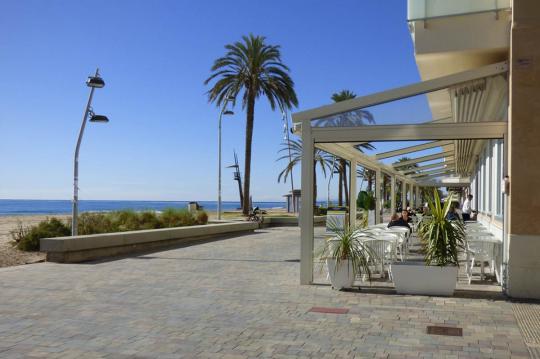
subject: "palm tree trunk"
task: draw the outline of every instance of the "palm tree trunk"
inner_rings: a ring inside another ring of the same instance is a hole
[[[345,205],[348,206],[349,206],[349,193],[347,175],[347,166],[345,160],[343,160],[343,169],[344,173],[343,178],[344,189]]]
[[[248,95],[247,107],[246,122],[245,149],[245,163],[243,201],[242,207],[244,215],[248,215],[250,207],[250,180],[251,162],[252,142],[254,122],[254,118],[255,96],[252,90]]]
[[[340,168],[339,172],[338,189],[338,206],[342,206],[343,204],[343,178],[342,173]]]

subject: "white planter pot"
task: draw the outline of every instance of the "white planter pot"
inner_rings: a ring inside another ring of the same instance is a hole
[[[442,267],[436,266],[427,266],[423,263],[411,262],[405,262],[401,263],[393,263],[390,267],[394,283],[397,293],[402,294],[436,295],[445,296],[449,296],[453,295],[457,282],[458,268],[455,266]]]
[[[354,282],[355,278],[354,269],[351,261],[347,260],[342,260],[337,268],[336,265],[336,258],[327,258],[326,263],[328,272],[333,289],[339,290],[345,288],[351,288]]]

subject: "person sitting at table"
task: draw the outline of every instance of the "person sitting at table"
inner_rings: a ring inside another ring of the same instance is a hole
[[[461,210],[459,201],[453,201],[452,204],[454,208],[454,211],[459,220],[463,221],[462,210]]]
[[[407,227],[412,233],[412,230],[408,222],[410,219],[408,216],[408,211],[404,210],[401,217],[396,214],[392,215],[391,220],[387,226],[388,228],[396,226]]]
[[[452,221],[461,220],[456,212],[456,210],[454,205],[453,202],[450,206],[449,210],[446,216],[446,219]]]

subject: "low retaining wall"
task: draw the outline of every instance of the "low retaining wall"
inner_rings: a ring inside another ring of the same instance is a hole
[[[223,236],[237,235],[253,231],[258,228],[258,223],[248,222],[234,222],[232,223],[225,223],[193,226],[150,230],[146,230],[66,237],[46,238],[40,240],[40,251],[46,252],[46,261],[64,263],[75,263],[113,256],[156,249],[164,247],[201,241]]]
[[[280,217],[264,217],[264,222],[262,227],[272,227],[293,226],[299,226],[298,217],[286,216]],[[326,226],[326,216],[314,216],[314,226]]]

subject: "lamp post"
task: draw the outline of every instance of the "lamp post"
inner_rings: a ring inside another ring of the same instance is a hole
[[[222,119],[223,115],[232,115],[235,113],[231,110],[226,110],[227,106],[230,101],[234,101],[234,97],[227,97],[223,106],[220,112],[218,123],[218,192],[217,215],[217,219],[221,221],[222,203],[222,190],[221,186],[222,178]]]
[[[289,128],[288,115],[285,107],[282,112],[282,117],[284,124],[284,139],[287,143],[289,162],[290,164],[292,161],[292,159],[290,143]],[[291,166],[290,176],[291,188],[291,196],[293,208],[293,210],[296,214],[297,211],[296,204],[294,196],[294,190],[293,171]]]
[[[76,236],[78,233],[77,227],[78,207],[78,165],[79,151],[87,120],[90,114],[90,122],[106,123],[109,121],[107,117],[102,115],[95,115],[91,106],[94,90],[97,88],[103,88],[105,84],[104,80],[99,75],[99,69],[96,69],[96,72],[94,76],[89,76],[86,82],[87,86],[90,87],[90,93],[83,117],[81,127],[79,133],[74,156],[74,191],[72,209],[72,236]]]

